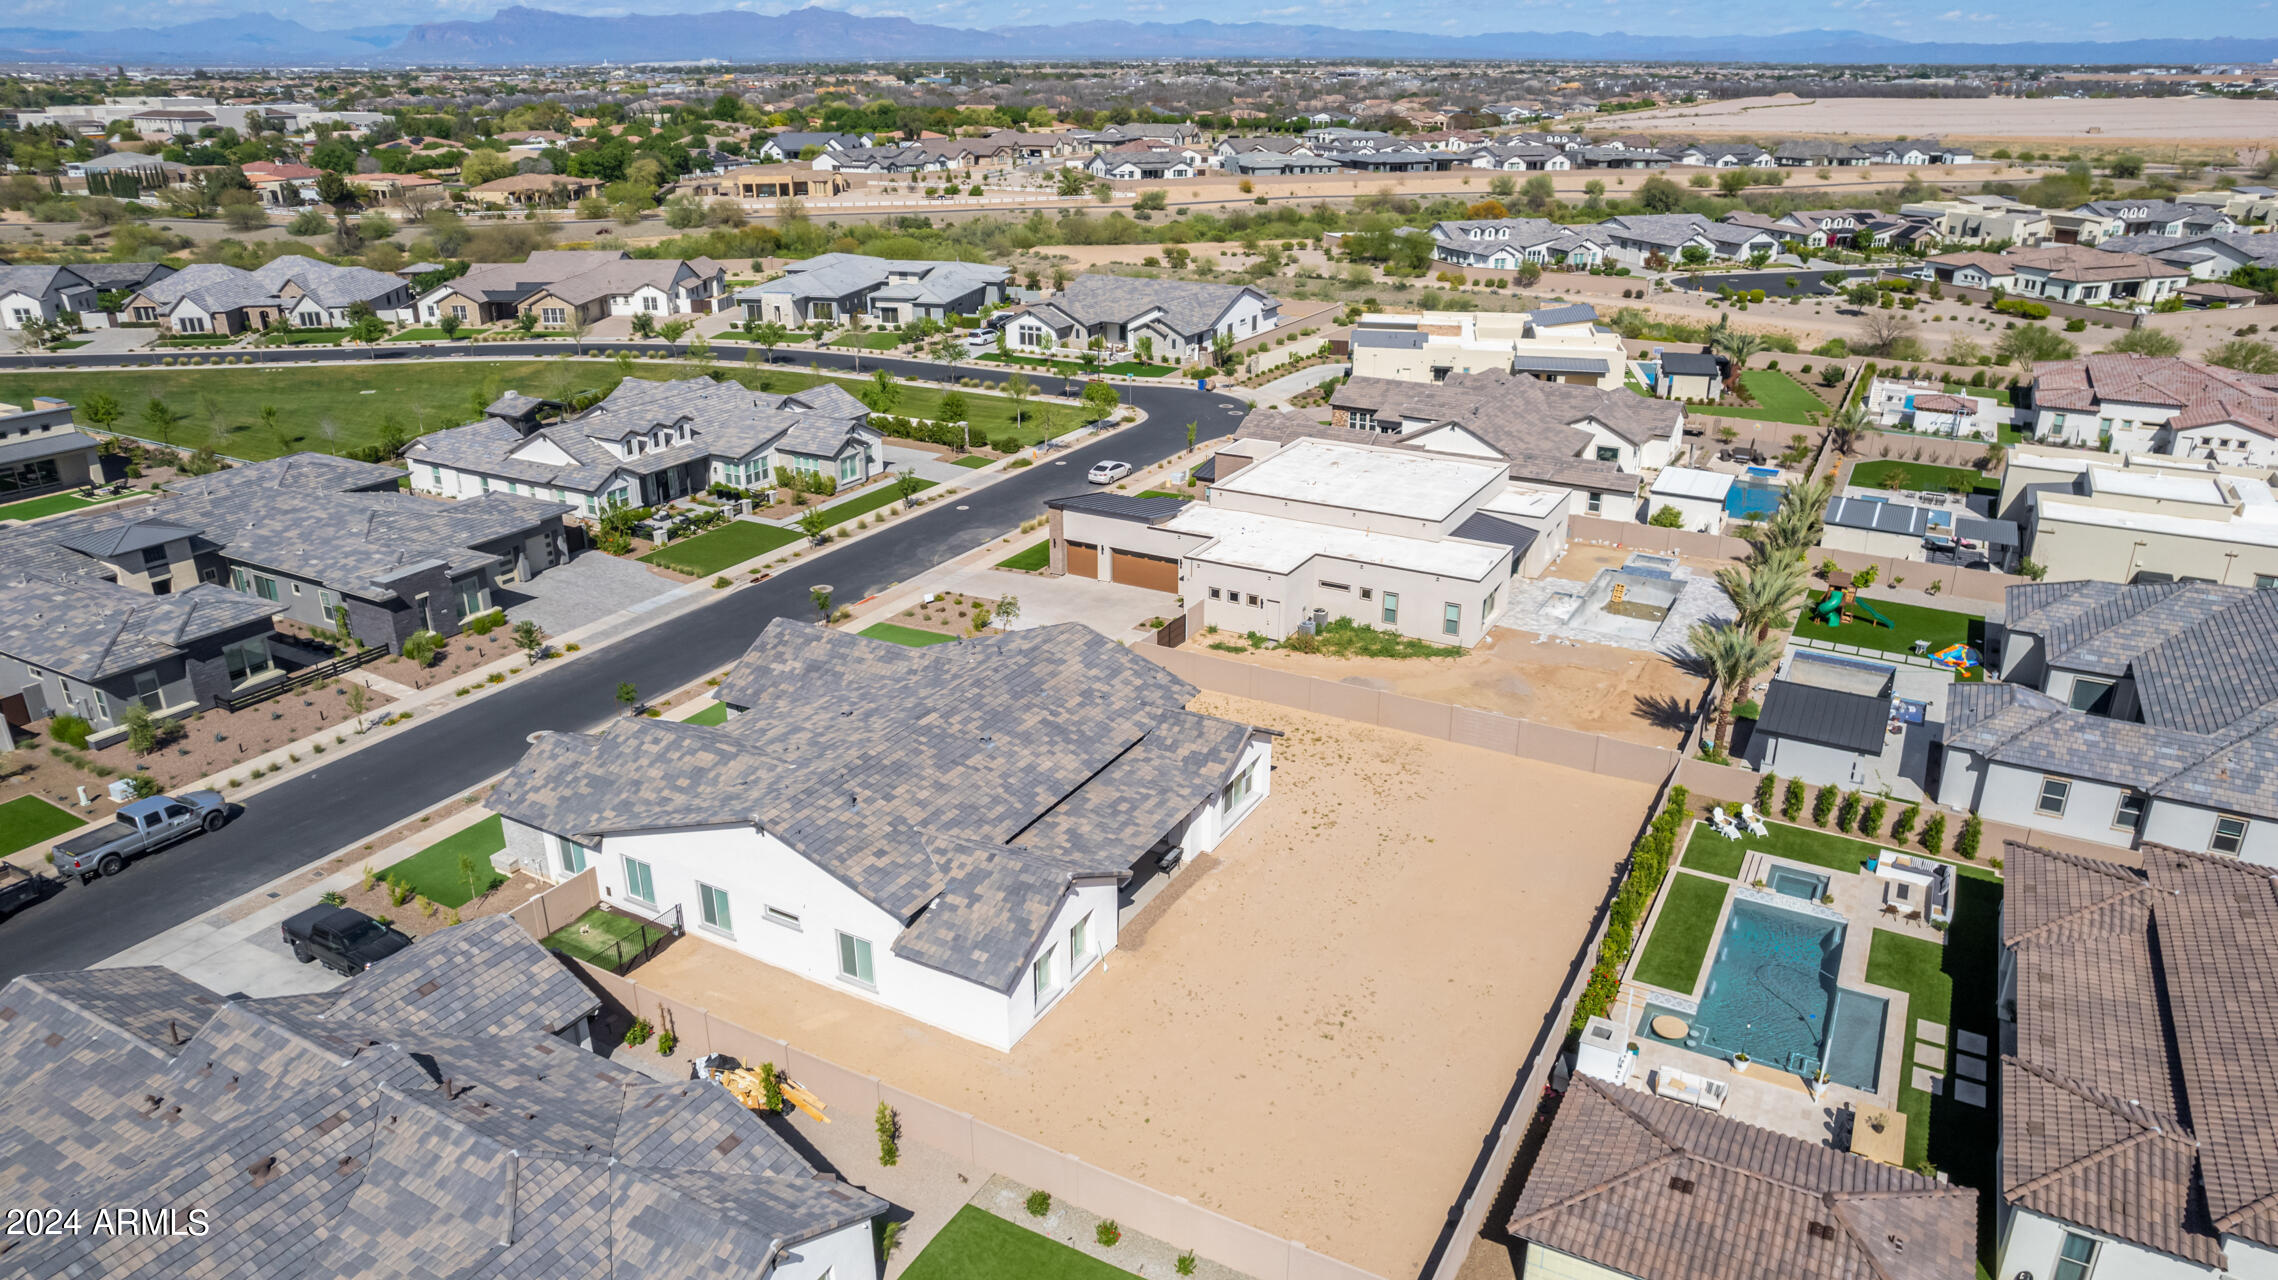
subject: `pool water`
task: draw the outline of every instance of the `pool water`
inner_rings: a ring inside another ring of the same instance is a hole
[[[1682,1047],[1721,1059],[1743,1050],[1754,1062],[1810,1078],[1824,1065],[1832,1081],[1872,1091],[1879,1075],[1886,1001],[1836,985],[1846,925],[1812,914],[1751,900],[1733,903],[1697,1012],[1684,1016],[1690,1025]],[[1670,1010],[1649,1007],[1640,1033],[1648,1036],[1652,1015]]]
[[[1724,506],[1727,515],[1737,518],[1753,515],[1760,517],[1768,516],[1778,509],[1783,488],[1778,485],[1739,479],[1728,488]]]
[[[1785,896],[1816,902],[1826,894],[1829,882],[1828,876],[1785,866],[1775,866],[1768,877],[1767,886],[1772,892]]]

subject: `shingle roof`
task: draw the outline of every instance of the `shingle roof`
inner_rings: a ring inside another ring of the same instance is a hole
[[[1622,472],[1617,464],[1538,448],[1520,446],[1505,452],[1512,479],[1535,481],[1609,492],[1635,492],[1636,478]],[[1375,431],[1364,432],[1321,423],[1308,411],[1252,410],[1236,427],[1235,438],[1272,440],[1283,444],[1307,438],[1354,441],[1380,446],[1390,443],[1410,448],[1421,447]]]
[[[2278,1058],[2278,1032],[2244,1010],[2262,1008],[2278,988],[2278,898],[2265,867],[2146,844],[2143,872],[2012,842],[2005,847],[2005,939],[2016,969],[2017,1052],[2003,1061],[2002,1194],[2017,1206],[2216,1269],[2226,1266],[2222,1235],[2278,1245],[2278,1148],[2269,1139],[2268,1118],[2278,1106],[2278,1084],[2267,1065]]]
[[[1643,1280],[1729,1280],[1736,1276],[1818,1277],[1822,1280],[1951,1280],[1972,1274],[1976,1248],[1976,1192],[1579,1074],[1564,1097],[1510,1220],[1510,1231],[1525,1240]]]
[[[591,995],[504,917],[439,932],[351,981],[341,994],[229,1000],[161,969],[115,969],[19,978],[0,991],[0,1171],[13,1194],[60,1205],[96,1203],[207,1210],[210,1232],[86,1233],[21,1240],[8,1253],[9,1275],[104,1280],[202,1275],[297,1280],[386,1275],[651,1280],[767,1271],[776,1251],[878,1215],[885,1203],[816,1172],[761,1121],[710,1083],[658,1083],[549,1034],[549,995],[560,982]],[[477,1018],[442,1023],[396,996],[454,1009],[468,980],[496,986]],[[521,1000],[496,973],[536,983]],[[421,961],[428,947],[451,954],[448,964]]]
[[[718,690],[723,702],[748,710],[718,728],[632,719],[596,735],[555,734],[542,738],[490,796],[491,807],[515,820],[572,838],[667,826],[754,824],[906,924],[894,952],[1002,991],[1016,981],[1048,915],[1077,875],[1118,877],[1229,775],[1251,730],[1184,710],[1194,688],[1084,627],[1063,624],[914,650],[838,631],[781,620],[769,625]]]
[[[1128,323],[1150,309],[1161,308],[1169,325],[1181,335],[1198,335],[1211,328],[1244,292],[1266,296],[1252,286],[1083,273],[1050,299],[1050,304],[1087,326]]]
[[[1589,443],[1590,435],[1575,424],[1593,420],[1632,445],[1669,437],[1683,416],[1682,404],[1643,397],[1624,388],[1599,388],[1552,382],[1496,371],[1453,373],[1442,383],[1421,383],[1365,377],[1351,379],[1338,387],[1330,403],[1336,408],[1373,410],[1380,420],[1414,418],[1459,425],[1506,455],[1531,452],[1577,457]]]

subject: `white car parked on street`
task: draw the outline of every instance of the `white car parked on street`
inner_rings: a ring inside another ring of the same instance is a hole
[[[1130,464],[1118,461],[1104,461],[1094,465],[1088,472],[1088,481],[1093,484],[1110,484],[1129,476],[1133,469]]]

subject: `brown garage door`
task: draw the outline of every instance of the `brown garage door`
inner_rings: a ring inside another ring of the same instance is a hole
[[[1171,559],[1115,548],[1111,565],[1112,581],[1158,591],[1174,593],[1178,591],[1178,561]]]
[[[1086,578],[1096,578],[1098,570],[1098,546],[1070,540],[1066,545],[1066,575]]]

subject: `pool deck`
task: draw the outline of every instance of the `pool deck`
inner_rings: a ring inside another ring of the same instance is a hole
[[[1732,886],[1710,936],[1713,944],[1690,991],[1674,991],[1625,978],[1610,1017],[1630,1031],[1639,1054],[1630,1086],[1650,1091],[1654,1075],[1665,1068],[1728,1084],[1730,1092],[1722,1115],[1807,1141],[1844,1148],[1850,1113],[1872,1108],[1896,1110],[1906,1049],[1912,1029],[1907,993],[1865,981],[1873,930],[1880,928],[1935,938],[1941,936],[1923,923],[1893,922],[1882,913],[1883,880],[1872,875],[1835,871],[1747,850],[1739,878],[1716,877],[1688,866],[1685,874],[1700,874]],[[1735,903],[1755,901],[1841,920],[1846,926],[1837,984],[1887,1001],[1876,1090],[1871,1092],[1830,1082],[1815,1099],[1802,1077],[1758,1062],[1741,1071],[1731,1062],[1658,1041],[1640,1029],[1647,1003],[1696,1009],[1715,963],[1716,940],[1721,940]],[[1833,904],[1810,903],[1751,887],[1778,867],[1792,867],[1807,874],[1827,877]],[[1630,964],[1633,969],[1660,914],[1659,902],[1639,936]]]

